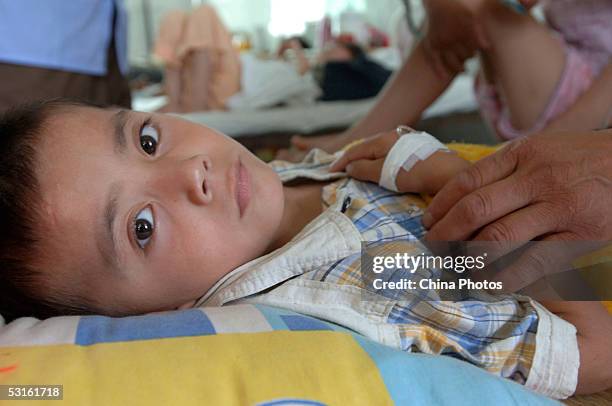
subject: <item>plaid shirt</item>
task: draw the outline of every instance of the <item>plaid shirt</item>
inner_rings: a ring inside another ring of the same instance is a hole
[[[330,174],[327,169],[334,157],[315,150],[301,163],[273,162],[272,166],[284,182],[300,178],[334,181],[323,188],[322,202],[326,210],[287,245],[272,253],[243,265],[218,282],[198,304],[221,305],[237,301],[272,305],[311,315],[342,325],[379,342],[402,350],[447,355],[462,359],[500,376],[512,379],[548,396],[563,398],[572,394],[576,385],[578,366],[578,352],[575,328],[527,297],[510,295],[480,301],[478,295],[457,301],[426,300],[415,293],[405,292],[398,298],[369,288],[361,267],[361,245],[374,246],[384,242],[383,250],[402,251],[417,255],[425,250],[417,241],[425,232],[421,224],[423,200],[415,195],[393,193],[374,184],[345,178],[343,174]],[[419,270],[414,274],[401,268],[392,273],[392,278],[434,277],[435,270]]]

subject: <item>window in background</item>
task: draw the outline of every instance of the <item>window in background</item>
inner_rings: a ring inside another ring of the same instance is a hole
[[[326,14],[326,0],[270,0],[270,20],[267,28],[272,36],[286,36],[303,33],[306,27],[306,23],[321,20]]]
[[[367,9],[366,0],[326,0],[326,13],[331,16],[337,16],[344,12],[356,12],[365,13]]]

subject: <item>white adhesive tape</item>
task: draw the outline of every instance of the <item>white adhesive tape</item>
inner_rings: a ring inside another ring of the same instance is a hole
[[[396,179],[400,169],[408,171],[420,160],[425,160],[435,152],[439,150],[448,151],[448,148],[434,137],[424,132],[413,132],[402,135],[389,151],[385,159],[381,173],[379,185],[389,190],[398,191],[396,183]]]

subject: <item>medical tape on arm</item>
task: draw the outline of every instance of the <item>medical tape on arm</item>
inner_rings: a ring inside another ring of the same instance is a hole
[[[435,152],[440,150],[449,152],[448,148],[434,137],[424,132],[410,132],[399,137],[398,141],[395,143],[386,156],[380,176],[379,185],[389,190],[398,191],[396,183],[396,179],[400,169],[408,171],[420,160],[425,160]]]

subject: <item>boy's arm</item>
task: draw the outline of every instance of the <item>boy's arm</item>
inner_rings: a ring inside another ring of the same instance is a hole
[[[350,176],[360,180],[373,182],[402,193],[436,194],[453,176],[470,166],[469,162],[453,152],[448,150],[433,137],[425,133],[405,134],[401,137],[420,137],[410,145],[410,139],[401,146],[409,149],[394,150],[405,164],[415,158],[415,162],[407,171],[402,163],[394,181],[396,190],[383,183],[381,177],[387,156],[398,141],[400,136],[396,130],[376,135],[349,147],[342,154],[330,167],[330,172],[344,171]],[[427,144],[431,144],[430,153],[426,156],[410,149],[416,148],[418,150]]]
[[[587,394],[602,391],[612,387],[612,348],[609,341],[612,336],[612,316],[600,302],[575,302],[553,301],[544,301],[540,303],[553,313],[574,325],[577,331],[578,346],[580,355],[580,365],[578,375],[578,382],[575,394]]]
[[[434,195],[452,178],[464,169],[466,169],[470,164],[454,152],[442,151],[437,151],[428,158],[418,162],[408,171],[400,170],[397,179],[398,189],[403,192],[419,193],[421,194]]]

